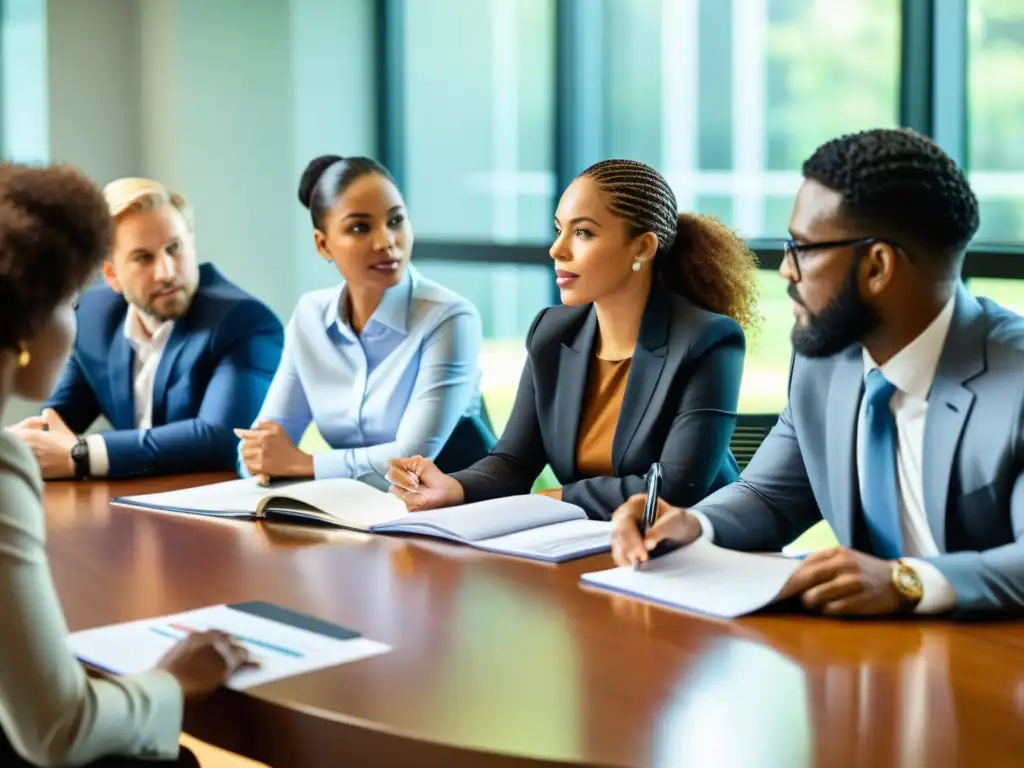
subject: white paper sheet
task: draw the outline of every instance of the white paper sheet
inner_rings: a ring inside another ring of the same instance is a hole
[[[223,604],[160,618],[107,626],[70,634],[69,645],[79,660],[116,674],[131,674],[150,670],[179,641],[186,636],[185,627],[197,630],[220,629],[238,638],[261,663],[261,668],[240,671],[228,681],[228,688],[242,690],[283,678],[362,659],[390,651],[390,646],[364,637],[342,640],[236,610]]]
[[[408,515],[404,505],[396,496],[383,492],[357,480],[344,478],[276,484],[268,488],[260,486],[255,478],[247,478],[165,492],[118,498],[113,503],[175,512],[246,517],[253,516],[262,501],[269,498],[268,508],[274,509],[279,498],[281,508],[296,507],[288,501],[294,500],[327,513],[316,517],[330,521],[332,516],[339,518],[335,522],[357,529],[365,530],[374,524],[405,519]]]
[[[674,607],[726,618],[740,616],[762,608],[775,600],[790,577],[801,565],[801,561],[774,555],[753,554],[723,549],[703,539],[649,562],[639,571],[627,566],[584,574],[580,577],[584,583]]]
[[[113,503],[123,505],[136,505],[145,507],[175,511],[187,511],[244,516],[253,515],[260,502],[272,490],[259,485],[255,478],[248,478],[198,486],[178,490],[118,498]]]
[[[549,526],[571,520],[586,520],[586,513],[577,506],[538,494],[525,494],[494,499],[451,507],[410,514],[402,520],[377,525],[375,529],[384,532],[403,532],[443,537],[447,534],[456,539],[468,542],[477,542],[529,529]]]
[[[562,562],[603,552],[610,550],[611,522],[584,519],[557,523],[491,538],[476,542],[475,546],[484,550],[551,562]]]

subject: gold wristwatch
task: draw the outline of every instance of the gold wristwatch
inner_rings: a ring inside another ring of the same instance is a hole
[[[897,560],[893,565],[891,573],[891,580],[894,587],[900,596],[901,608],[908,611],[913,610],[923,597],[923,584],[919,575],[913,568],[902,560]]]

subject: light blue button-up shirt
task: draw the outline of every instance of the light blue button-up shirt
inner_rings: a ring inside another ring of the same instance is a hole
[[[333,451],[314,455],[314,478],[356,478],[386,488],[385,476],[390,459],[418,454],[435,458],[462,417],[480,412],[479,354],[482,335],[480,315],[467,299],[418,274],[410,264],[401,282],[387,291],[360,335],[355,333],[339,310],[346,300],[344,283],[336,288],[314,291],[301,296],[287,327],[281,361],[256,421],[277,421],[296,445],[312,420]]]

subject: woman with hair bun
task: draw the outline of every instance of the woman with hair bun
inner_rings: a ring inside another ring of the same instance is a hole
[[[544,309],[534,320],[527,337],[528,355],[508,426],[491,453],[469,469],[448,476],[423,456],[393,461],[389,476],[393,491],[413,511],[526,493],[547,463],[563,486],[548,494],[582,507],[591,518],[606,519],[629,497],[645,490],[645,475],[654,462],[662,464],[662,496],[673,505],[688,506],[738,477],[738,467],[728,447],[735,422],[745,351],[744,327],[756,325],[756,258],[729,228],[708,216],[678,212],[675,196],[664,177],[646,164],[628,160],[608,160],[586,169],[563,193],[555,218],[555,239],[550,251],[563,306]]]
[[[258,418],[249,430],[238,430],[241,473],[259,476],[265,482],[271,478],[355,478],[384,489],[388,461],[399,456],[422,453],[453,471],[465,467],[487,453],[493,441],[482,413],[478,359],[482,333],[479,313],[468,300],[418,274],[410,263],[414,238],[403,198],[388,170],[370,158],[327,155],[312,159],[300,178],[298,198],[311,214],[315,249],[322,258],[333,263],[342,277],[341,285],[302,295],[287,327],[282,359]],[[332,450],[312,455],[296,447],[312,421]]]

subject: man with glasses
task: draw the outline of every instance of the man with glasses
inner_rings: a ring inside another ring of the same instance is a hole
[[[970,296],[960,277],[965,249],[979,225],[977,201],[960,169],[935,143],[908,130],[873,130],[840,137],[821,146],[803,165],[804,181],[795,200],[781,273],[788,281],[795,317],[788,406],[738,482],[722,489],[688,511],[663,505],[656,523],[642,538],[637,523],[643,511],[643,497],[628,500],[614,515],[613,554],[619,564],[642,562],[657,542],[682,545],[704,536],[723,548],[775,552],[824,517],[842,546],[810,555],[783,589],[783,597],[800,596],[805,607],[828,614],[965,613],[1024,610],[1024,319],[992,302]]]

